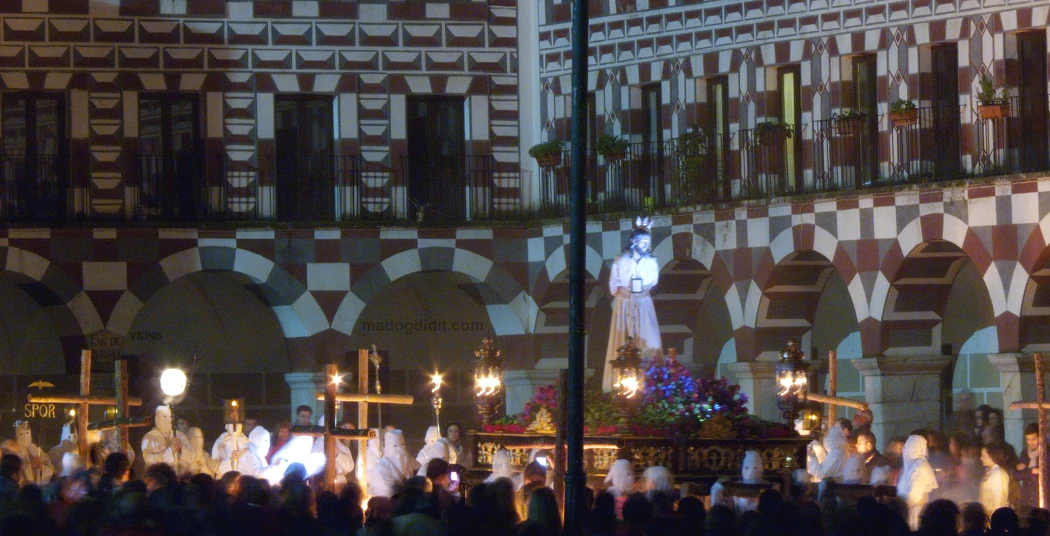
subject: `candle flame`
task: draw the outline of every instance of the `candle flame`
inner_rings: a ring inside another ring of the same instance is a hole
[[[432,389],[432,393],[437,393],[442,385],[442,381],[443,375],[440,373],[436,372],[431,375],[431,382],[434,386]]]

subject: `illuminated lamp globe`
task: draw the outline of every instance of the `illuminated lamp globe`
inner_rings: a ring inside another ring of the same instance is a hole
[[[163,393],[169,397],[176,397],[182,395],[185,391],[187,384],[187,375],[181,370],[172,368],[166,370],[161,374],[160,381],[160,386]]]

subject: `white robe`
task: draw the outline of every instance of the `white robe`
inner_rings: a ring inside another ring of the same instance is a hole
[[[349,447],[342,441],[337,439],[335,442],[336,450],[335,466],[337,480],[341,477],[345,479],[346,475],[354,472],[355,464],[352,453]],[[313,444],[312,453],[318,453],[325,456],[324,445],[324,437],[316,437]]]
[[[999,508],[1005,507],[1009,507],[1009,474],[996,464],[988,468],[981,482],[979,490],[979,502],[984,506],[985,510],[989,515]]]
[[[903,469],[897,485],[897,495],[905,501],[908,507],[908,521],[912,530],[918,530],[919,518],[922,510],[929,501],[929,494],[938,487],[935,473],[927,458],[927,443],[925,437],[914,435],[908,438],[905,444],[903,452]]]
[[[154,428],[143,437],[141,448],[143,460],[146,467],[159,463],[165,463],[179,470],[187,467],[192,460],[192,455],[189,440],[183,432],[176,432],[176,436],[183,446],[178,454],[178,460],[174,450],[171,435],[162,433],[159,429]]]
[[[505,449],[500,449],[493,455],[492,466],[492,474],[483,482],[491,483],[500,478],[507,478],[513,481],[515,480],[515,471],[513,466],[512,453]]]
[[[615,496],[628,495],[633,491],[635,478],[631,463],[627,460],[616,460],[612,465],[603,483],[610,485],[606,490]]]
[[[614,297],[603,379],[603,391],[611,392],[614,380],[610,362],[616,358],[616,350],[624,344],[626,336],[632,336],[636,347],[640,350],[642,358],[650,358],[663,354],[659,325],[649,290],[659,282],[659,266],[654,256],[647,255],[635,260],[629,250],[615,258],[610,268],[609,291]],[[640,278],[643,292],[631,293],[632,281],[636,277]],[[627,290],[619,290],[622,286]]]
[[[31,483],[40,485],[48,483],[54,474],[54,468],[48,454],[35,444],[31,443],[26,447],[22,447],[16,443],[17,449],[12,451],[22,460],[21,476],[22,480],[22,484]],[[32,467],[32,458],[39,458],[41,465],[39,472]]]
[[[272,484],[278,484],[283,478],[286,470],[292,463],[299,463],[305,466],[307,477],[319,474],[325,467],[325,457],[323,453],[313,453],[314,438],[309,436],[292,436],[289,440],[271,459],[271,463],[265,470],[261,476]]]
[[[827,453],[822,456],[820,449],[812,449],[807,457],[807,471],[812,477],[813,483],[829,478],[841,481],[846,462],[849,456],[846,447],[846,438],[840,427],[836,425],[829,430],[823,441],[823,451]]]
[[[53,467],[57,467],[62,465],[62,458],[67,453],[79,454],[79,448],[76,442],[69,438],[64,438],[61,443],[52,448],[47,453]]]
[[[216,464],[216,475],[220,477],[231,471],[236,471],[254,477],[254,473],[246,473],[243,471],[251,468],[250,462],[247,458],[247,452],[242,453],[234,466],[233,459],[234,453],[248,448],[249,441],[246,435],[239,431],[230,433],[227,429],[214,442],[211,453],[212,462]]]
[[[415,460],[406,453],[402,433],[395,430],[384,434],[383,456],[375,465],[368,468],[368,481],[370,488],[374,490],[373,496],[392,497],[406,480],[415,474],[418,466]]]
[[[417,474],[425,477],[427,466],[432,459],[439,458],[451,463],[448,443],[445,439],[440,437],[440,432],[437,426],[431,426],[428,430],[426,435],[424,447],[417,453],[416,462],[420,465]]]

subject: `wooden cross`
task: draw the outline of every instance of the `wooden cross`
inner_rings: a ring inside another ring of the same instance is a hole
[[[324,424],[320,426],[293,426],[292,434],[319,437],[324,437],[324,445],[326,460],[324,476],[325,489],[334,490],[336,447],[335,440],[340,439],[352,439],[358,441],[358,464],[367,465],[367,440],[376,438],[375,431],[368,428],[368,403],[385,403],[399,405],[411,405],[415,398],[410,395],[385,395],[368,393],[368,379],[369,355],[368,350],[359,350],[359,374],[358,381],[359,393],[343,394],[338,393],[341,377],[335,364],[326,364],[325,383],[325,391],[316,393],[316,399],[324,401]],[[335,427],[336,402],[358,402],[358,429],[353,429]],[[359,478],[360,485],[366,490],[366,479]],[[366,467],[362,467],[359,474],[366,474]]]
[[[114,378],[116,401],[116,414],[114,419],[88,424],[87,429],[92,430],[100,430],[117,429],[117,441],[120,446],[120,451],[127,454],[130,449],[128,428],[150,426],[152,422],[152,417],[132,417],[128,416],[129,403],[128,398],[128,377],[126,360],[117,360]]]
[[[1042,353],[1035,353],[1033,357],[1034,361],[1034,370],[1036,385],[1036,402],[1015,402],[1010,405],[1010,410],[1031,409],[1036,409],[1038,416],[1038,428],[1040,453],[1038,478],[1039,504],[1040,508],[1046,508],[1047,502],[1047,446],[1046,442],[1047,426],[1047,419],[1046,410],[1050,407],[1050,403],[1045,400],[1045,389]]]
[[[91,350],[82,350],[81,359],[80,384],[80,395],[52,395],[44,396],[29,394],[27,402],[34,403],[57,404],[78,404],[78,451],[82,461],[86,464],[89,459],[89,448],[87,436],[89,408],[93,405],[105,405],[112,406],[117,404],[117,397],[106,397],[90,396],[91,370]],[[124,396],[124,400],[128,406],[141,406],[143,401],[139,398],[132,398]]]

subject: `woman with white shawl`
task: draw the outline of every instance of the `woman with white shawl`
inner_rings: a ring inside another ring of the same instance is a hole
[[[929,501],[930,493],[938,487],[934,470],[927,459],[928,452],[926,439],[919,435],[912,435],[907,439],[902,453],[903,467],[897,486],[897,495],[904,500],[908,508],[908,523],[912,530],[918,530],[919,520],[922,510]]]
[[[847,444],[845,435],[840,426],[836,425],[829,429],[823,440],[823,449],[815,442],[811,443],[807,451],[807,471],[811,476],[811,481],[816,482],[829,478],[840,480],[847,460],[849,456],[846,446]]]
[[[1009,506],[1010,474],[1003,468],[1008,465],[1002,444],[993,443],[982,447],[980,460],[986,471],[979,488],[979,501],[989,514],[1000,508]]]

